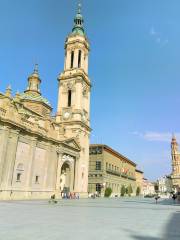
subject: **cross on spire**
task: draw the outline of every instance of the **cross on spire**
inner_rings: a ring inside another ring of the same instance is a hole
[[[82,5],[79,1],[78,6],[78,14],[81,14],[81,11]]]
[[[38,74],[38,64],[36,62],[34,69],[34,73]]]

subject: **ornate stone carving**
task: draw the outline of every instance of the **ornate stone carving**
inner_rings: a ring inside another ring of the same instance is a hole
[[[74,158],[72,156],[64,154],[62,158],[62,162],[67,162],[74,163]]]

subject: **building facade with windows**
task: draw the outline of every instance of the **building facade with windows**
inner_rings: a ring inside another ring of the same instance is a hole
[[[109,187],[112,189],[112,196],[120,196],[122,184],[126,187],[131,185],[133,190],[134,196],[136,192],[136,174],[135,172],[136,168],[136,164],[132,161],[122,155],[106,145],[96,144],[90,145],[90,150],[89,155],[90,153],[89,166],[89,177],[88,190],[89,194],[97,192],[103,195],[106,188]]]
[[[158,192],[161,194],[167,194],[173,192],[173,189],[171,176],[165,176],[158,178],[157,182],[158,188]]]
[[[143,181],[143,194],[144,196],[149,195],[154,195],[156,193],[155,190],[155,184],[149,181],[148,179],[144,178]]]
[[[84,21],[81,12],[80,5],[74,20],[74,26],[71,33],[67,36],[65,44],[65,59],[64,70],[58,77],[58,101],[57,114],[52,117],[52,108],[48,100],[42,96],[40,89],[41,80],[39,74],[37,64],[33,72],[28,78],[27,89],[22,93],[17,92],[15,96],[12,96],[11,87],[7,88],[5,93],[0,93],[0,199],[23,199],[48,198],[55,193],[57,197],[60,197],[62,191],[67,191],[76,192],[83,196],[87,196],[88,180],[89,149],[90,121],[90,96],[91,84],[88,75],[88,66],[89,44],[83,25]]]

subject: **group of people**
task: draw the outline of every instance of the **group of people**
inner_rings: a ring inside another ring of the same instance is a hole
[[[171,199],[172,197],[173,202],[176,203],[176,199],[178,201],[180,201],[180,192],[174,193],[173,191],[170,196]],[[161,196],[157,195],[156,194],[155,199],[157,205],[159,199],[161,198],[159,197]]]
[[[71,192],[61,192],[61,198],[64,199],[79,199],[80,198],[79,193]]]
[[[180,192],[176,192],[178,193],[172,193],[172,198],[175,204],[176,200],[180,201]]]
[[[61,198],[64,199],[79,199],[80,197],[79,193],[71,192],[73,193],[69,192],[61,192]],[[57,203],[58,201],[56,199],[56,195],[54,194],[52,195],[51,196],[49,202],[50,203]]]

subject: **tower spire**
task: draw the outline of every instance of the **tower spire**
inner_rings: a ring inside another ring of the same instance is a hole
[[[78,13],[81,14],[81,10],[82,6],[80,2],[78,4]]]
[[[77,13],[74,19],[74,26],[72,30],[72,33],[75,34],[83,35],[84,37],[85,33],[83,25],[84,21],[82,14],[82,6],[80,2],[78,4],[78,8]]]
[[[34,69],[34,73],[37,74],[38,74],[38,64],[36,62]]]
[[[38,66],[38,64],[35,64],[33,72],[28,78],[28,86],[26,91],[24,92],[30,91],[35,93],[40,94],[40,85],[41,81],[39,77]]]

